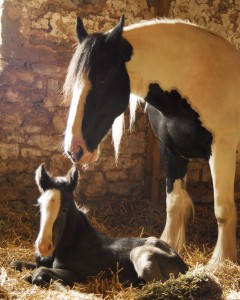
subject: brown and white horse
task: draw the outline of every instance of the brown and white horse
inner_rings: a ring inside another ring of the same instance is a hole
[[[209,160],[213,182],[215,215],[218,223],[218,240],[209,264],[216,266],[225,259],[237,260],[236,239],[236,209],[234,201],[234,183],[237,145],[239,140],[240,92],[240,56],[238,51],[229,43],[221,37],[203,28],[186,22],[175,20],[156,20],[143,22],[123,28],[124,17],[111,32],[88,35],[79,17],[77,24],[77,35],[80,42],[70,64],[64,88],[66,98],[71,98],[71,102],[65,137],[65,151],[75,163],[87,164],[96,161],[99,155],[99,145],[113,124],[128,106],[130,94],[148,102],[147,112],[154,131],[159,141],[159,148],[167,181],[167,221],[161,238],[175,248],[181,250],[185,241],[185,225],[192,208],[192,202],[185,188],[185,179],[189,160],[195,158],[204,158]]]

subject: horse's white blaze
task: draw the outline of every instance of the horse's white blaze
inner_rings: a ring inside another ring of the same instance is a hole
[[[40,254],[44,256],[48,256],[51,255],[54,249],[53,247],[52,232],[54,223],[56,220],[60,209],[61,201],[60,196],[61,198],[60,191],[59,191],[55,189],[51,189],[53,190],[48,190],[43,193],[38,200],[40,207],[41,214],[40,227],[39,233],[35,243],[35,246],[37,250]]]
[[[79,82],[76,81],[73,90],[70,108],[67,123],[65,134],[64,144],[64,148],[65,152],[78,153],[79,149],[79,146],[83,149],[83,154],[79,162],[83,164],[92,162],[96,160],[98,156],[98,149],[92,153],[88,151],[85,143],[81,129],[82,127],[82,121],[84,112],[84,108],[86,100],[88,94],[91,89],[91,84],[89,80],[83,76]]]
[[[188,219],[191,213],[193,213],[193,205],[191,199],[183,186],[183,181],[179,179],[174,182],[173,190],[171,193],[167,193],[166,205],[166,209],[167,215],[166,224],[163,232],[161,238],[162,239],[178,251],[183,250],[183,246],[185,243],[185,227]]]

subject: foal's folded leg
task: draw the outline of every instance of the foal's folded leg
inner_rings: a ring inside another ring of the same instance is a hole
[[[18,271],[22,272],[22,269],[25,268],[31,270],[36,269],[37,267],[36,263],[31,262],[27,262],[21,261],[15,260],[17,261],[13,261],[10,263],[10,267],[17,270]]]
[[[46,287],[50,286],[53,282],[57,281],[64,286],[69,285],[69,286],[73,286],[74,282],[77,279],[73,272],[67,270],[61,269],[53,269],[45,267],[41,267],[37,269],[33,272],[31,283],[34,284],[44,287]]]

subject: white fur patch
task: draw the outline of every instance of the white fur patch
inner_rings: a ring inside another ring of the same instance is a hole
[[[167,193],[166,205],[167,217],[166,224],[163,232],[161,238],[163,240],[178,251],[182,251],[185,243],[185,229],[187,221],[189,217],[194,210],[192,202],[190,197],[185,189],[184,189],[182,180],[179,179],[174,182],[173,190],[171,193]]]
[[[125,122],[124,119],[124,113],[123,113],[115,119],[113,124],[112,127],[112,136],[114,147],[115,153],[115,157],[117,161],[118,158],[119,151],[120,147],[120,144],[124,129]]]
[[[115,155],[116,161],[118,158],[120,146],[121,141],[123,133],[125,128],[125,124],[124,113],[123,113],[115,119],[113,124],[112,127],[112,138],[114,146]],[[131,132],[133,126],[135,122],[136,108],[137,110],[138,105],[141,100],[136,96],[134,94],[130,94],[129,108],[130,110],[130,123],[129,128]]]
[[[48,246],[50,243],[52,246],[52,231],[54,223],[56,220],[60,209],[61,201],[60,197],[61,199],[60,191],[59,191],[55,189],[51,189],[53,190],[48,190],[43,193],[38,200],[38,202],[40,205],[41,216],[39,233],[35,244],[37,249],[43,248]]]

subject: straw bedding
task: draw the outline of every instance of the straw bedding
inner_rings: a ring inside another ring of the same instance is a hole
[[[170,278],[166,283],[154,282],[139,289],[131,288],[123,288],[119,282],[117,274],[114,275],[111,281],[102,280],[102,273],[96,278],[91,278],[88,284],[76,284],[73,289],[62,287],[57,283],[46,289],[31,285],[24,279],[32,273],[27,269],[21,273],[9,268],[9,263],[14,259],[32,261],[34,248],[33,244],[37,235],[39,217],[37,208],[23,212],[15,212],[6,206],[0,207],[0,299],[40,300],[53,299],[84,299],[111,299],[124,300],[137,299],[141,300],[160,299],[168,300],[183,299],[220,299],[235,300],[240,299],[240,266],[229,261],[225,261],[214,273],[202,267],[210,257],[213,245],[211,242],[207,245],[202,244],[202,240],[209,242],[212,238],[214,244],[216,237],[216,228],[214,219],[211,214],[213,204],[199,208],[195,215],[206,215],[205,220],[197,219],[194,224],[190,224],[188,228],[189,239],[192,243],[185,250],[182,256],[190,267],[188,273],[177,278]],[[162,229],[165,221],[164,204],[157,204],[156,207],[146,199],[111,199],[88,202],[89,212],[89,217],[93,225],[102,231],[112,236],[148,236],[153,235],[158,236]],[[207,233],[199,229],[201,224],[208,224]]]

